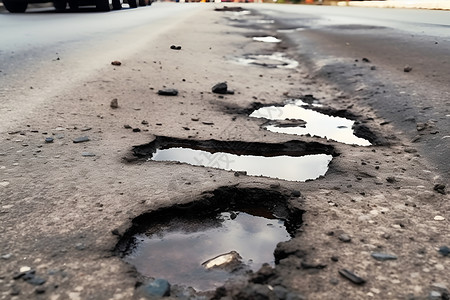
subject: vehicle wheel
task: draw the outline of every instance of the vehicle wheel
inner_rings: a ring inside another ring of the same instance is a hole
[[[3,0],[3,3],[5,7],[9,12],[14,13],[21,13],[25,12],[29,2],[25,1],[6,0]]]
[[[137,8],[137,1],[135,0],[128,0],[128,5],[129,3],[130,8]]]
[[[60,11],[65,10],[67,5],[67,1],[63,0],[55,0],[54,3],[54,5],[55,9]]]
[[[139,1],[139,6],[146,6],[146,1],[144,0],[139,0],[138,3]]]
[[[70,10],[75,11],[77,11],[79,7],[78,1],[76,0],[69,0],[68,2]]]
[[[102,12],[110,11],[110,9],[109,0],[96,0],[96,7],[97,11],[104,11]]]
[[[112,4],[113,10],[118,10],[122,9],[122,5],[120,1],[121,0],[112,0]]]

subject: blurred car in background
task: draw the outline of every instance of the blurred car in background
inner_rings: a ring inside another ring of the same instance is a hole
[[[26,11],[28,4],[33,3],[47,3],[52,2],[56,10],[65,10],[68,5],[71,10],[76,10],[82,6],[95,6],[97,11],[101,11],[120,10],[122,7],[123,0],[2,0],[3,3],[6,9],[7,10],[12,13],[22,13]],[[127,2],[130,8],[135,8],[139,6],[151,5],[153,1],[151,0],[125,0],[125,4]]]

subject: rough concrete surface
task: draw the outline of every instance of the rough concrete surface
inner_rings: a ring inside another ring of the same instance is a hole
[[[281,51],[289,55],[289,48],[279,44],[252,42],[252,30],[236,26],[235,13],[215,12],[211,6],[200,10],[192,17],[162,36],[138,56],[118,57],[120,67],[105,61],[103,70],[93,78],[69,88],[36,109],[22,121],[11,124],[9,132],[0,132],[0,218],[1,238],[0,299],[131,299],[135,293],[135,285],[140,279],[134,270],[113,253],[120,236],[130,227],[132,219],[148,211],[201,198],[202,193],[226,186],[273,189],[288,193],[299,190],[301,194],[289,201],[304,210],[303,225],[292,240],[279,245],[275,252],[278,263],[275,268],[265,267],[248,282],[227,286],[215,293],[217,299],[427,299],[433,293],[448,297],[450,258],[438,252],[439,247],[449,245],[449,195],[436,192],[433,187],[443,179],[428,169],[426,161],[414,151],[414,146],[389,124],[381,126],[382,121],[370,108],[359,104],[358,99],[316,76],[301,65],[294,69],[269,68],[240,65],[233,60],[248,54],[264,54]],[[316,141],[334,146],[340,155],[334,158],[325,177],[309,182],[293,182],[260,177],[238,176],[231,172],[176,163],[133,161],[132,146],[151,142],[155,135],[191,139],[279,143],[291,140]],[[384,145],[365,147],[346,145],[319,138],[278,134],[261,129],[262,120],[231,112],[226,107],[247,109],[254,102],[265,104],[282,103],[285,98],[313,94],[323,104],[332,108],[349,110],[388,142]],[[42,285],[31,284],[18,275],[26,266],[36,271],[34,278],[46,280]],[[224,81],[236,92],[232,95],[212,94],[211,86]],[[366,280],[365,284],[357,285],[340,275],[343,269],[349,270]],[[374,251],[395,255],[398,259],[381,261],[371,256]],[[179,95],[170,97],[157,95],[157,90],[175,87]],[[182,45],[181,51],[170,50],[171,44]],[[87,136],[89,141],[74,143],[74,139]],[[109,106],[116,97],[118,108]],[[189,25],[189,34],[179,29]],[[45,137],[54,137],[53,142],[45,142]]]

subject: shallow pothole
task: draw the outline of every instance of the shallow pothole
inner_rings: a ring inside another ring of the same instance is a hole
[[[323,175],[327,172],[329,164],[333,157],[338,155],[332,146],[314,142],[291,141],[283,143],[252,143],[236,141],[198,140],[187,140],[158,136],[151,143],[134,147],[133,151],[136,156],[153,161],[171,161],[238,172],[253,176],[261,176],[294,181],[305,181],[315,179]]]
[[[289,204],[289,199],[293,196],[276,191],[253,188],[222,187],[206,193],[199,200],[183,205],[177,205],[141,215],[133,220],[133,225],[125,234],[116,247],[116,252],[125,261],[133,265],[144,278],[163,278],[174,284],[193,288],[197,291],[211,291],[229,281],[245,280],[252,271],[257,271],[265,262],[274,266],[274,251],[278,243],[289,240],[294,235],[301,224],[303,211]]]
[[[285,106],[267,106],[256,109],[250,115],[249,117],[262,118],[276,122],[269,122],[263,125],[263,128],[273,132],[298,135],[306,135],[317,136],[328,139],[347,144],[351,144],[361,146],[369,146],[372,144],[366,139],[356,136],[353,129],[355,121],[341,117],[327,115],[305,107],[310,106],[321,106],[316,103],[306,103],[298,99],[291,99],[286,101]]]
[[[291,69],[297,68],[299,64],[296,60],[288,58],[284,53],[280,52],[276,52],[269,55],[263,55],[249,54],[242,57],[237,58],[233,59],[239,64],[244,65],[253,65],[270,68]]]

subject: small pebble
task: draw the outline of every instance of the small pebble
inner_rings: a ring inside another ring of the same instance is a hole
[[[381,261],[392,260],[396,260],[397,258],[397,256],[390,254],[374,252],[370,255],[375,259]]]
[[[340,275],[354,283],[360,285],[365,283],[367,281],[354,273],[346,269],[342,269],[338,271]]]
[[[115,109],[119,107],[118,103],[118,99],[116,98],[115,98],[111,100],[110,105],[111,108]]]
[[[176,89],[168,88],[170,89],[166,89],[158,90],[158,95],[167,96],[177,96],[178,94],[178,90]]]
[[[51,137],[46,137],[45,140],[46,143],[53,143],[54,139]]]
[[[445,220],[445,217],[441,216],[435,216],[434,219],[436,221],[441,221]]]
[[[343,233],[345,234],[342,234],[338,237],[340,241],[347,243],[351,242],[351,237],[347,234]]]
[[[7,260],[11,258],[12,256],[12,254],[10,253],[3,255],[0,257],[5,260]]]
[[[75,246],[76,249],[81,251],[84,250],[85,250],[86,246],[82,243],[77,243]]]
[[[171,45],[170,48],[170,49],[175,50],[180,50],[183,48],[180,46]]]
[[[438,252],[444,256],[449,256],[450,254],[450,248],[446,246],[441,246],[438,251]]]
[[[81,136],[83,137],[80,137],[73,139],[73,143],[80,143],[90,141],[89,137],[85,136]]]
[[[405,71],[403,72],[407,72],[407,73],[412,71],[412,67],[411,67],[408,65],[406,65],[403,70]]]
[[[96,156],[96,154],[91,152],[83,152],[80,154],[84,157],[92,157]]]
[[[117,61],[113,61],[112,60],[111,65],[117,66],[120,66],[121,64],[121,62],[116,60]]]
[[[19,269],[20,270],[18,271],[22,273],[31,271],[31,267],[27,266],[23,266]]]

